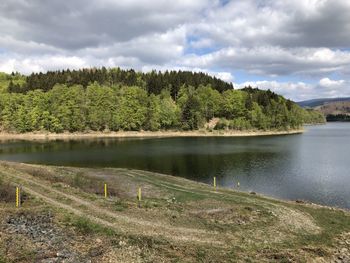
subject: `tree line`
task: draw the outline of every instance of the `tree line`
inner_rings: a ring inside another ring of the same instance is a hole
[[[180,86],[174,97],[172,86],[165,86],[156,92],[152,92],[144,85],[118,85],[102,84],[97,81],[85,85],[66,83],[55,83],[51,89],[35,89],[24,92],[0,92],[0,124],[3,131],[18,132],[47,131],[51,132],[120,131],[132,131],[147,130],[151,131],[164,130],[194,130],[204,128],[212,120],[217,120],[213,129],[266,130],[276,130],[297,129],[305,123],[324,122],[323,115],[315,111],[304,110],[296,104],[270,91],[264,91],[248,87],[242,90],[236,90],[229,88],[220,90],[210,84],[200,84],[196,86],[185,84]]]
[[[328,114],[326,117],[327,121],[332,122],[350,122],[350,115],[346,114]]]
[[[200,85],[209,85],[220,92],[234,88],[232,83],[228,83],[217,78],[201,72],[181,71],[168,71],[162,72],[154,70],[148,73],[138,72],[132,69],[126,70],[116,68],[108,69],[103,67],[101,68],[94,68],[75,70],[49,71],[46,73],[33,73],[26,77],[25,83],[17,83],[10,81],[8,91],[14,93],[24,93],[33,90],[40,89],[44,91],[48,91],[52,89],[55,84],[64,84],[68,86],[81,85],[85,88],[91,83],[95,82],[101,85],[108,86],[137,86],[146,90],[148,94],[152,94],[159,95],[163,89],[168,89],[175,100],[180,89],[184,85],[196,87]]]

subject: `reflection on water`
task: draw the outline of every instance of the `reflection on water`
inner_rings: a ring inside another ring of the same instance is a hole
[[[240,182],[240,189],[247,191],[253,191],[276,197],[288,199],[303,199],[318,203],[350,208],[350,177],[348,173],[350,166],[350,124],[342,123],[335,123],[322,126],[307,127],[307,133],[300,135],[236,138],[218,137],[209,137],[146,139],[139,138],[129,139],[110,139],[36,142],[14,141],[2,142],[0,146],[0,159],[7,160],[34,163],[74,166],[121,167],[142,169],[180,176],[204,182],[211,183],[213,176],[217,177],[218,184],[227,187],[235,187]]]

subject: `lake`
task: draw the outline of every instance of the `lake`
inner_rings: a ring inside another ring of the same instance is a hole
[[[322,204],[350,209],[350,123],[330,123],[322,126],[307,126],[304,134],[281,136],[233,138],[223,137],[161,138],[97,139],[89,140],[32,142],[24,141],[9,141],[0,143],[0,159],[5,160],[41,164],[90,167],[120,167],[141,169],[179,176],[207,183],[212,183],[213,177],[217,176],[217,183],[221,186],[237,188],[237,182],[241,183],[239,189],[245,191],[252,191],[274,197],[292,200],[300,199]]]

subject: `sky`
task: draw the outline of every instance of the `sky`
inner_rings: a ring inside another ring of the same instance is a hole
[[[270,89],[293,100],[298,101],[316,98],[350,96],[350,0],[179,0],[175,1],[163,0],[73,0],[68,1],[56,0],[0,0],[0,70],[9,73],[16,71],[26,74],[61,69],[76,69],[86,67],[112,67],[133,68],[140,71],[161,70],[181,70],[202,71],[234,84],[234,88],[241,88],[247,85],[264,89]]]

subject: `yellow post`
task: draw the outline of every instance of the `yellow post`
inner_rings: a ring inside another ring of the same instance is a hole
[[[19,208],[20,204],[20,188],[18,187],[16,187],[16,208]]]
[[[139,187],[138,192],[138,201],[141,201],[142,200],[142,196],[141,187]]]
[[[104,187],[104,193],[106,199],[108,196],[107,185],[105,182]]]
[[[240,187],[240,182],[238,182],[237,185],[237,187]]]
[[[216,177],[214,177],[213,180],[213,185],[216,190]]]

